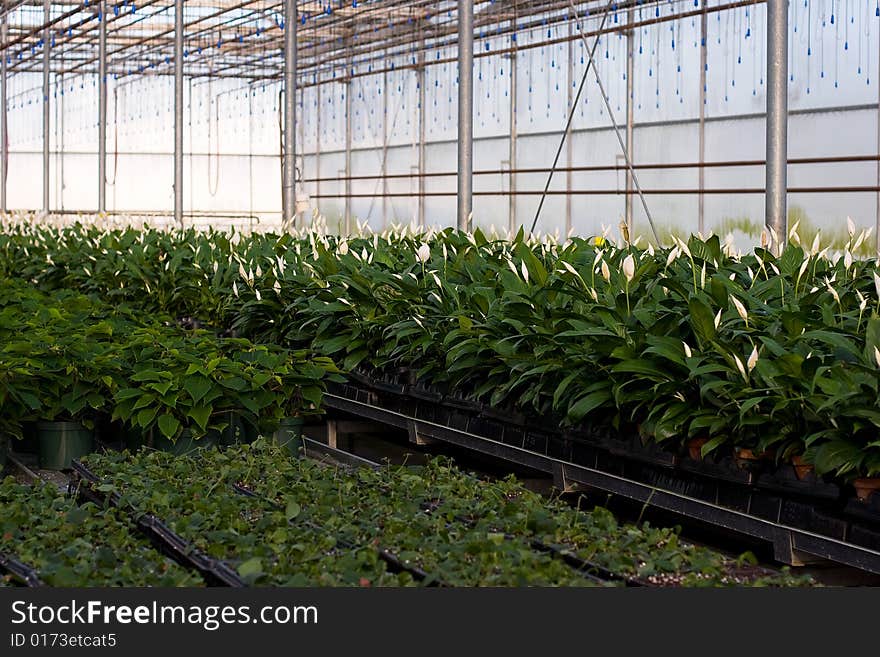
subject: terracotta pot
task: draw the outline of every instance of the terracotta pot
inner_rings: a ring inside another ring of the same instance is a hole
[[[799,455],[792,457],[791,461],[795,471],[798,480],[803,480],[810,476],[814,469],[812,464],[805,462],[803,456]]]
[[[734,460],[736,464],[740,469],[749,470],[753,470],[757,469],[759,463],[762,459],[761,455],[756,454],[752,449],[746,448],[734,448]]]
[[[867,502],[871,495],[880,489],[880,477],[873,477],[869,478],[862,478],[856,479],[853,483],[858,499],[864,502]]]
[[[693,438],[687,441],[687,447],[690,458],[694,460],[701,460],[702,458],[701,448],[707,443],[709,439],[705,437],[699,437],[697,438]]]

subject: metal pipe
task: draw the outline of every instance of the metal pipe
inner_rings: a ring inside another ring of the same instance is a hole
[[[698,186],[700,190],[705,189],[705,171],[703,165],[705,158],[705,114],[707,91],[707,46],[708,40],[707,13],[702,13],[701,18],[700,54],[699,103],[699,160],[700,166],[698,172]],[[701,192],[698,198],[698,233],[705,235],[705,195]]]
[[[773,240],[772,248],[779,253],[787,239],[787,182],[788,64],[788,0],[767,0],[767,86],[766,155],[767,160],[766,175],[766,199],[765,222]]]
[[[510,56],[510,117],[509,160],[509,188],[511,193],[509,201],[509,230],[512,235],[516,233],[517,227],[516,199],[515,194],[517,187],[517,149],[518,133],[517,116],[518,94],[518,55],[515,49]]]
[[[106,212],[106,190],[107,130],[107,63],[106,4],[103,0],[98,4],[99,20],[99,81],[98,134],[98,213]]]
[[[426,115],[426,103],[425,74],[426,70],[424,46],[423,40],[418,59],[419,63],[417,70],[418,104],[418,170],[419,174],[418,185],[418,225],[424,228],[426,224],[426,208],[425,197],[426,187],[425,183],[427,175],[426,166],[426,138],[427,134]]]
[[[474,61],[474,38],[473,27],[474,13],[473,2],[465,0],[458,0],[458,67],[459,89],[458,146],[458,229],[464,231],[470,230],[473,207],[473,119],[474,89],[473,71]]]
[[[284,0],[284,86],[282,179],[282,225],[289,230],[295,221],[296,151],[296,130],[297,66],[297,11],[296,0]]]
[[[807,194],[875,193],[880,192],[880,186],[871,185],[865,186],[794,187],[789,189],[790,193]],[[563,196],[569,193],[582,196],[618,195],[624,193],[618,189],[580,189],[569,192],[565,190],[521,190],[516,192],[516,196]],[[695,195],[699,193],[698,188],[669,188],[643,189],[635,188],[631,194],[636,195],[655,195],[660,196]],[[716,195],[764,195],[766,191],[763,186],[753,188],[708,188],[702,193]],[[475,191],[474,196],[491,197],[506,196],[510,192],[498,191]],[[455,190],[445,192],[426,192],[425,197],[452,197],[458,195]],[[389,198],[407,198],[412,196],[412,192],[388,193]],[[352,198],[375,198],[378,194],[372,193],[352,194]],[[324,194],[321,198],[340,198],[338,194]]]
[[[388,72],[383,72],[383,130],[382,153],[382,175],[383,173],[382,186],[383,195],[382,202],[382,229],[384,230],[388,220],[388,193],[387,162],[388,154],[389,128],[388,123],[389,119],[388,92]]]
[[[635,163],[634,154],[634,44],[635,40],[632,25],[634,21],[634,9],[629,9],[627,13],[628,28],[626,32],[626,149],[627,160],[631,164]],[[633,179],[631,166],[627,169],[625,186],[626,190],[625,203],[625,221],[630,236],[634,236],[633,197],[632,199]]]
[[[7,59],[6,44],[8,37],[8,25],[6,11],[7,0],[4,0],[4,10],[0,24],[0,38],[4,47],[0,51],[0,100],[0,139],[3,143],[0,147],[0,212],[6,212],[8,208],[7,195],[7,185],[8,163],[9,156],[8,147],[7,100]]]
[[[43,143],[42,166],[43,170],[42,181],[43,185],[42,194],[42,207],[44,212],[48,214],[50,202],[50,104],[49,96],[50,90],[49,80],[51,60],[50,31],[47,26],[43,31],[43,58],[42,81],[43,103]],[[50,21],[51,5],[50,0],[44,0],[43,9],[45,22]]]
[[[575,43],[573,39],[574,29],[578,25],[576,20],[569,20],[569,40],[567,45],[568,55],[566,107],[571,108],[574,102],[574,91],[575,85],[574,68],[575,56],[574,49]],[[573,187],[573,170],[574,134],[571,130],[566,140],[566,190],[570,191]],[[572,195],[566,195],[565,204],[565,237],[571,234],[573,225],[572,206]]]
[[[345,168],[346,176],[344,181],[345,193],[344,216],[344,231],[345,235],[350,235],[352,231],[352,205],[351,201],[352,195],[352,121],[353,109],[352,86],[351,78],[347,77],[345,84]],[[352,69],[350,61],[349,63],[347,73],[350,76]]]
[[[323,85],[318,85],[316,89],[316,103],[317,107],[316,116],[316,129],[315,168],[317,173],[316,182],[316,196],[320,198],[321,192],[321,136],[321,117],[323,113],[322,97],[321,90]],[[320,210],[316,200],[315,207],[316,211],[320,214]]]
[[[749,160],[710,161],[706,162],[645,163],[632,165],[634,170],[661,170],[697,168],[729,168],[766,166],[766,159]],[[855,155],[853,156],[841,156],[790,158],[788,165],[862,163],[866,162],[873,163],[880,161],[880,155]],[[524,167],[516,169],[516,174],[533,174],[565,171],[582,172],[625,171],[628,167],[624,164],[612,165],[585,165],[569,167]],[[416,173],[388,174],[386,178],[395,179],[446,177],[457,177],[457,171],[427,173],[423,175]],[[497,176],[509,173],[509,169],[497,169],[475,170],[474,176],[483,175]],[[352,175],[352,180],[376,180],[383,177],[377,174]],[[304,182],[336,181],[345,179],[341,176],[332,178],[309,178]],[[620,194],[619,190],[615,190],[613,194]],[[695,193],[699,193],[698,187]]]
[[[175,0],[174,60],[174,212],[174,220],[182,229],[183,225],[183,120],[183,55],[184,17],[183,0]]]

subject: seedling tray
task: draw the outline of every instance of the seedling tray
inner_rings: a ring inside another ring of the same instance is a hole
[[[40,578],[36,570],[12,556],[6,553],[0,552],[0,572],[4,573],[11,576],[13,581],[20,585],[30,588],[37,588],[46,586]]]
[[[97,490],[94,485],[100,482],[99,478],[80,462],[74,460],[72,464],[72,477],[68,489],[81,500],[90,501],[99,506],[110,506],[118,509],[127,515],[131,523],[152,542],[155,548],[181,565],[199,572],[208,586],[233,587],[237,588],[247,586],[233,568],[224,562],[205,555],[192,544],[178,535],[156,516],[148,513],[139,513],[122,506],[119,495],[115,493],[109,494]]]
[[[390,551],[381,547],[375,547],[377,556],[389,566],[393,573],[408,572],[416,581],[425,582],[428,587],[445,587],[449,585],[435,578],[425,571],[417,567],[406,564],[398,557]],[[235,483],[232,487],[234,491],[242,496],[267,502],[278,509],[282,507],[275,502],[264,498],[246,486]],[[336,536],[338,545],[346,549],[355,549],[357,545]],[[328,533],[324,528],[312,522],[307,522],[306,526],[318,533]]]

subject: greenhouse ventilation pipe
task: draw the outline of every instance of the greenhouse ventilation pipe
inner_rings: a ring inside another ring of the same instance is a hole
[[[284,96],[282,172],[283,177],[282,188],[282,197],[283,225],[288,228],[292,227],[295,215],[296,133],[296,107],[297,91],[296,86],[297,56],[297,13],[296,0],[284,0]]]
[[[106,2],[102,0],[98,5],[99,19],[99,76],[98,141],[98,213],[106,212],[106,166],[107,154],[106,150],[107,132],[107,41],[106,26],[107,22],[106,9]]]
[[[772,249],[781,250],[787,238],[787,186],[788,60],[788,0],[767,0],[767,67],[766,172],[766,200],[765,223],[772,237],[775,233],[777,243],[772,244]]]
[[[174,219],[179,226],[183,227],[183,43],[184,23],[183,0],[175,0],[174,58],[174,198]]]
[[[42,164],[43,170],[42,181],[43,185],[42,196],[43,211],[48,214],[49,210],[50,186],[49,178],[50,174],[50,119],[49,108],[50,102],[49,98],[50,88],[49,83],[51,58],[50,31],[47,26],[43,31],[43,63],[42,78],[43,112],[42,118],[43,122],[43,144]],[[48,23],[50,19],[51,7],[50,0],[44,0],[43,8],[44,16],[44,22]]]
[[[458,147],[458,228],[465,231],[470,229],[473,205],[473,108],[474,104],[473,87],[474,44],[473,23],[474,19],[473,2],[465,0],[458,0],[458,38],[459,104]]]

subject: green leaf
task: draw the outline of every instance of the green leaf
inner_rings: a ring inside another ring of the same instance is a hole
[[[248,560],[239,565],[238,572],[242,577],[247,578],[255,579],[263,573],[262,563],[260,559],[255,557]]]
[[[158,419],[158,426],[163,435],[167,438],[171,439],[176,435],[180,425],[179,420],[171,415],[167,414],[163,414]]]
[[[591,393],[581,398],[572,404],[568,411],[568,419],[573,423],[580,422],[587,414],[611,400],[611,396],[607,390]]]
[[[714,316],[711,309],[705,302],[694,296],[692,296],[688,304],[690,315],[690,322],[696,334],[704,343],[709,342],[715,338],[716,332],[714,321]]]
[[[213,408],[210,406],[199,405],[191,408],[187,415],[194,420],[202,430],[206,430]]]
[[[193,401],[197,402],[203,399],[211,389],[213,385],[212,381],[205,377],[200,375],[195,375],[187,377],[184,381],[183,387],[190,395]]]
[[[292,520],[298,516],[301,511],[301,506],[294,500],[292,499],[288,501],[285,511],[285,515],[288,521]]]
[[[140,411],[137,416],[137,424],[142,428],[147,428],[156,416],[158,409],[154,407],[152,408],[147,408]]]

